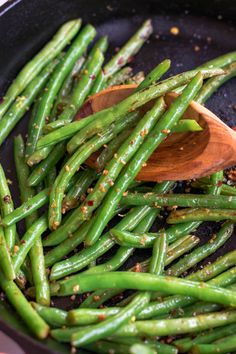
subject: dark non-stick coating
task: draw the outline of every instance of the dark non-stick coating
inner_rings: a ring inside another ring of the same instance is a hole
[[[28,61],[51,36],[62,23],[71,18],[82,17],[85,23],[90,22],[96,26],[99,35],[104,34],[109,34],[110,47],[108,56],[112,55],[114,49],[124,43],[147,17],[152,18],[154,26],[154,33],[149,41],[137,56],[133,64],[134,71],[143,70],[147,72],[163,59],[169,57],[172,61],[172,67],[168,75],[195,67],[205,61],[227,52],[235,50],[236,46],[236,23],[232,20],[236,18],[236,2],[231,0],[199,1],[186,1],[182,0],[168,1],[145,0],[141,1],[67,0],[19,0],[10,2],[0,9],[0,97],[23,64]],[[233,107],[236,103],[236,79],[228,83],[212,97],[207,106],[230,126],[236,125],[236,113]],[[13,159],[12,144],[13,138],[18,132],[25,133],[27,125],[27,116],[17,127],[0,150],[0,160],[13,183],[11,187],[14,199],[19,204]],[[33,339],[17,332],[5,324],[0,320],[0,328],[16,340],[28,354],[33,353],[59,353],[59,351],[50,349]],[[211,224],[204,224],[198,233],[204,238],[215,231]],[[172,36],[169,31],[172,26],[180,27],[180,36]],[[229,251],[236,240],[236,235],[223,248],[221,252]],[[63,301],[62,306],[66,308],[70,307],[72,303]],[[142,253],[140,252],[135,260],[140,259]]]

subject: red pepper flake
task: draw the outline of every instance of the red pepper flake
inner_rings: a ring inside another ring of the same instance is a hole
[[[94,74],[92,74],[88,77],[92,80],[95,80],[96,79],[96,75]]]
[[[94,205],[94,201],[93,200],[89,200],[87,203],[88,206],[93,206]]]
[[[4,203],[8,204],[11,203],[11,196],[9,195],[5,195],[3,198]]]
[[[0,103],[1,105],[4,101],[4,98],[2,97],[0,97]]]
[[[216,187],[218,187],[222,186],[223,182],[222,180],[220,181],[218,181],[216,185],[218,186]]]
[[[142,268],[140,263],[136,263],[134,267],[134,272],[142,272]]]
[[[123,65],[124,63],[124,58],[122,57],[120,57],[117,62],[118,65]]]
[[[21,241],[20,239],[20,244],[25,244],[26,242],[26,241],[22,239]]]
[[[102,314],[98,315],[99,322],[100,321],[102,321],[106,319],[106,315],[105,314]]]
[[[127,61],[128,63],[132,63],[134,60],[134,56],[130,56]]]
[[[118,47],[116,47],[114,51],[117,53],[118,51],[119,53],[120,48]]]

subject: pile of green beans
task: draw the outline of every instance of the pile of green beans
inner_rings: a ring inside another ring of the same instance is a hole
[[[228,184],[223,171],[185,182],[185,192],[179,190],[177,181],[166,181],[159,183],[136,181],[138,173],[161,143],[171,135],[190,131],[197,134],[204,129],[192,117],[182,117],[193,99],[202,105],[227,81],[236,76],[236,52],[227,53],[196,68],[161,80],[172,65],[168,58],[157,65],[145,76],[144,72],[133,73],[131,59],[144,45],[153,31],[151,20],[147,20],[110,60],[103,65],[109,43],[108,36],[96,38],[96,29],[90,24],[83,25],[80,18],[63,24],[55,35],[31,61],[25,65],[7,90],[0,106],[0,146],[32,106],[26,139],[21,135],[14,137],[14,157],[17,180],[20,200],[13,200],[8,170],[0,164],[0,289],[5,296],[0,305],[0,317],[18,331],[34,336],[59,352],[68,353],[70,343],[73,353],[78,348],[95,353],[165,354],[190,353],[228,353],[236,351],[236,248],[218,258],[218,252],[227,248],[233,234],[236,217],[236,187]],[[88,97],[112,86],[132,83],[138,84],[130,96],[113,106],[79,120],[74,119]],[[54,298],[67,297],[72,303],[67,310],[54,306]],[[199,227],[205,220],[214,222],[214,233],[205,235]],[[166,105],[165,94],[176,90],[178,95],[170,107]],[[209,256],[213,256],[214,262],[207,262]],[[141,261],[135,263],[137,255]]]

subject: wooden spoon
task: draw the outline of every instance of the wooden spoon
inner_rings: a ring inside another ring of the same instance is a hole
[[[147,166],[143,167],[137,176],[136,180],[154,181],[177,180],[184,180],[206,176],[211,174],[219,170],[224,169],[236,164],[236,133],[226,125],[215,115],[205,107],[193,101],[182,118],[195,119],[203,129],[201,132],[191,132],[171,134],[158,148],[152,155],[147,162]],[[112,106],[118,103],[132,93],[137,85],[123,85],[121,86],[114,86],[104,90],[88,99],[78,113],[76,119],[81,119],[91,114]],[[86,162],[88,165],[97,169],[96,161],[99,151],[90,157]],[[165,101],[168,107],[176,97],[176,93],[170,93],[165,96]]]

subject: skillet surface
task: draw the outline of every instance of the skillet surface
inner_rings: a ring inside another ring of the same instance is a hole
[[[63,22],[71,18],[82,17],[85,23],[90,22],[96,26],[99,35],[108,34],[110,43],[110,47],[107,57],[111,56],[116,48],[124,43],[147,17],[153,18],[154,32],[149,42],[140,52],[132,64],[134,71],[144,70],[146,73],[162,60],[169,57],[172,61],[172,66],[169,75],[193,68],[205,61],[227,52],[235,50],[236,46],[236,23],[232,21],[236,16],[236,1],[212,1],[207,3],[203,1],[171,1],[167,2],[157,1],[127,1],[65,0],[30,0],[17,0],[10,3],[0,9],[0,69],[0,97],[23,64],[29,60],[43,45]],[[208,101],[207,106],[230,126],[236,125],[236,112],[233,107],[236,103],[236,78],[228,83]],[[26,133],[28,119],[27,115],[14,130],[1,149],[0,158],[9,179],[13,181],[11,188],[16,207],[19,203],[18,193],[13,158],[13,137],[19,133]],[[45,354],[60,352],[55,349],[50,349],[35,340],[16,331],[8,326],[0,319],[0,328],[17,341],[27,353],[40,353]],[[205,222],[198,232],[204,242],[211,233],[216,231],[216,227]],[[236,238],[236,233],[217,254],[217,256],[233,248]],[[57,300],[57,304],[67,309],[77,305],[67,299]],[[139,252],[125,264],[129,266],[143,258],[143,252]],[[168,31],[174,26],[180,27],[180,36],[172,36]],[[203,263],[213,260],[212,256]],[[111,253],[103,258],[104,261]]]

